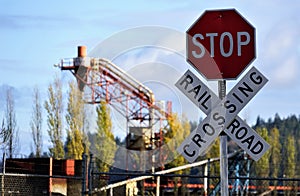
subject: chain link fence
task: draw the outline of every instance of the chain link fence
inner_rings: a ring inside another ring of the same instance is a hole
[[[25,174],[20,174],[4,173],[6,174],[1,173],[0,176],[1,180],[0,187],[0,196],[18,195],[23,196],[55,195],[71,195],[78,196],[82,195],[82,179],[80,178],[64,176],[52,176]]]
[[[87,164],[86,160],[55,160],[51,158],[45,158],[7,159],[3,158],[0,176],[0,196],[20,195],[21,196],[38,196],[49,195],[53,196],[58,195],[70,195],[79,196],[83,195],[83,182],[86,182],[87,176],[83,176]]]

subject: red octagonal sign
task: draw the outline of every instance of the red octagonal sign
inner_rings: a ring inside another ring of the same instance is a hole
[[[199,71],[202,75],[208,79],[236,79],[256,57],[255,52],[255,28],[234,9],[227,10],[215,10],[205,11],[195,23],[187,30],[187,61]]]

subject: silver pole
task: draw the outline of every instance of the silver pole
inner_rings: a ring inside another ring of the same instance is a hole
[[[207,179],[208,173],[208,164],[209,163],[205,164],[204,171],[204,176],[206,176],[204,179],[204,196],[207,196],[208,194],[208,177]]]
[[[222,131],[220,135],[220,180],[221,194],[222,196],[226,196],[229,195],[228,188],[228,161],[227,142],[227,135]],[[220,80],[218,82],[219,98],[222,100],[226,95],[226,80]]]
[[[160,176],[157,176],[156,181],[156,196],[160,196]]]

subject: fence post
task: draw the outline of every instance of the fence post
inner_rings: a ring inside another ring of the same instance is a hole
[[[87,156],[88,155],[84,154],[82,156],[82,196],[85,196],[86,194],[86,168]]]
[[[1,183],[1,196],[4,196],[5,194],[5,183],[4,185],[5,181],[4,182],[5,168],[6,159],[5,155],[7,154],[3,153],[2,168],[3,166],[2,170]]]
[[[207,194],[209,194],[210,190],[210,167],[211,161],[210,163],[210,158],[208,158],[208,171],[207,184]]]
[[[50,157],[49,160],[49,196],[52,196],[53,182],[52,176],[53,174],[53,157]]]
[[[157,176],[156,179],[156,196],[160,196],[160,176]]]
[[[205,196],[208,195],[209,191],[209,185],[210,187],[209,182],[209,178],[210,164],[210,160],[209,158],[206,165],[205,163],[204,172],[204,177],[205,175],[204,180],[204,194]]]
[[[88,169],[88,194],[91,195],[92,195],[92,174],[91,176],[93,165],[93,154],[90,154],[90,159]]]

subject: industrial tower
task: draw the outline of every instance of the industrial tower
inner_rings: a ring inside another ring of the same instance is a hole
[[[122,149],[126,154],[126,169],[143,171],[150,170],[154,171],[154,167],[163,167],[163,157],[159,150],[162,143],[162,132],[164,127],[167,126],[167,118],[170,114],[172,105],[169,100],[166,105],[162,102],[156,101],[153,92],[147,87],[138,81],[107,59],[99,58],[87,57],[87,51],[85,46],[78,46],[78,56],[74,58],[62,59],[59,66],[63,70],[69,70],[76,78],[79,88],[84,94],[84,102],[91,104],[98,104],[102,101],[106,101],[113,108],[126,119],[126,127],[124,128],[127,134],[126,139],[126,149]],[[139,166],[133,166],[140,168],[133,168],[129,163],[132,156],[139,155]]]

